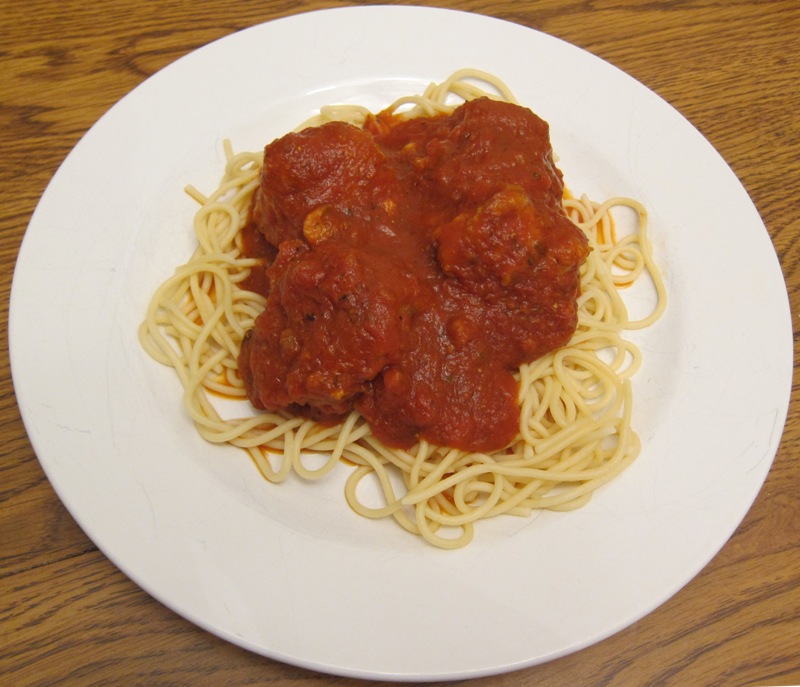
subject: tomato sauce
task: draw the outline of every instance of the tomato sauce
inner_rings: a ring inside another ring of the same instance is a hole
[[[405,120],[387,112],[369,118],[363,129],[337,122],[283,136],[266,147],[260,186],[255,193],[244,247],[255,257],[265,256],[269,266],[253,281],[267,298],[267,306],[243,342],[238,364],[251,402],[259,409],[287,409],[325,422],[336,421],[355,408],[367,419],[374,434],[388,445],[408,448],[422,437],[434,444],[476,451],[494,451],[510,443],[518,432],[518,386],[512,373],[522,365],[568,342],[576,328],[580,265],[588,254],[587,240],[562,210],[563,180],[553,161],[547,123],[526,108],[481,98],[464,104],[451,114]]]

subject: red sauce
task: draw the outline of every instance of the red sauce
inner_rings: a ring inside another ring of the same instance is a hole
[[[254,256],[278,248],[266,272],[266,308],[243,343],[238,363],[252,404],[264,410],[288,409],[323,421],[336,421],[355,407],[368,420],[374,434],[390,446],[409,447],[421,437],[439,445],[479,451],[497,450],[508,444],[518,432],[518,386],[512,374],[521,365],[567,343],[576,329],[580,266],[588,252],[586,239],[562,211],[563,180],[553,162],[547,123],[525,108],[482,98],[462,105],[451,115],[403,120],[386,112],[370,118],[363,129],[339,122],[287,135],[266,147],[260,187],[254,196],[249,231],[262,235],[245,241]]]

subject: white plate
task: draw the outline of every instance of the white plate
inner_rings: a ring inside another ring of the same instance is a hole
[[[71,152],[45,192],[25,236],[13,283],[9,338],[17,396],[34,449],[61,499],[98,547],[133,580],[176,612],[229,641],[282,661],[337,674],[388,679],[425,680],[485,675],[542,662],[585,647],[627,626],[665,601],[703,567],[736,529],[762,484],[779,443],[788,403],[793,365],[788,299],[774,250],[757,212],[728,166],[696,130],[665,102],[621,71],[570,44],[514,24],[466,13],[409,7],[359,7],[304,14],[253,27],[200,49],[153,76],[110,110]],[[365,521],[350,512],[341,495],[345,466],[325,483],[265,484],[241,451],[204,444],[181,411],[177,379],[141,352],[135,332],[153,288],[190,254],[192,202],[181,191],[187,182],[211,191],[221,172],[221,139],[230,136],[236,149],[259,148],[328,102],[357,101],[377,108],[465,65],[487,70],[504,78],[522,101],[548,120],[569,187],[599,197],[617,193],[634,195],[650,207],[657,258],[665,271],[671,299],[666,318],[637,338],[646,360],[635,381],[634,423],[645,443],[640,460],[578,512],[496,520],[478,528],[476,542],[459,552],[437,551],[388,522]]]

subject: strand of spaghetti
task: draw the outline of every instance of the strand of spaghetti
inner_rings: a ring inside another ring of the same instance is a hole
[[[604,477],[609,470],[619,461],[624,452],[617,450],[607,462],[601,468],[586,468],[576,469],[568,465],[562,469],[545,470],[504,465],[493,462],[480,462],[472,464],[438,481],[420,487],[409,492],[401,499],[402,505],[415,505],[429,499],[436,493],[442,493],[461,483],[484,475],[513,477],[517,480],[527,480],[540,479],[555,482],[585,482]],[[614,422],[619,423],[621,418],[614,418]]]
[[[341,457],[346,446],[350,443],[354,442],[368,430],[364,425],[357,428],[356,427],[360,417],[357,412],[352,411],[348,416],[343,425],[337,441],[331,453],[337,460]]]
[[[497,462],[508,469],[537,469],[543,471],[540,476],[544,479],[544,472],[557,478],[560,472],[572,470],[576,467],[591,466],[601,464],[605,461],[605,456],[608,445],[609,431],[614,432],[615,428],[609,428],[603,425],[616,421],[611,417],[607,416],[604,423],[579,437],[569,449],[558,453],[555,458],[551,456],[541,456],[532,452],[524,451],[520,454],[514,454],[511,459]]]
[[[291,457],[286,455],[285,451],[278,455],[274,453],[265,451],[262,447],[248,448],[247,451],[257,468],[264,478],[273,483],[278,483],[283,481],[291,474],[292,464]],[[279,461],[280,464],[277,470],[273,468],[270,458]]]
[[[647,227],[641,227],[639,234],[638,241],[641,247],[644,263],[656,290],[656,304],[648,316],[643,317],[636,321],[627,323],[627,328],[639,330],[650,326],[656,321],[662,317],[667,306],[668,297],[663,277],[660,270],[653,259],[652,254],[652,248],[647,231]]]
[[[358,418],[357,414],[351,412],[347,419],[340,427],[340,431],[339,438],[336,445],[333,450],[328,453],[325,461],[321,467],[314,469],[306,468],[303,462],[303,454],[300,450],[294,460],[294,470],[298,475],[307,479],[320,479],[332,469],[337,464],[341,457],[344,448],[350,441],[350,435]],[[303,442],[298,442],[300,446]]]
[[[524,511],[543,509],[570,509],[583,504],[597,488],[611,479],[628,465],[633,459],[638,451],[625,451],[620,443],[620,448],[607,460],[604,468],[595,470],[592,474],[583,475],[584,479],[568,479],[576,475],[567,475],[563,481],[558,481],[554,474],[544,484],[549,485],[544,495],[537,498],[530,498],[528,492],[534,492],[541,484],[531,480],[529,490],[519,490],[514,498],[507,499],[486,512],[482,512],[482,517],[493,517],[510,511],[512,507],[517,507],[526,501]],[[456,525],[463,524],[465,518],[451,518],[444,516],[437,516],[429,514],[429,518],[434,519],[442,525]],[[566,491],[557,489],[564,482],[576,482]]]
[[[615,276],[615,285],[624,286],[638,278],[644,270],[648,272],[656,290],[656,305],[648,316],[634,322],[626,322],[625,329],[641,329],[649,326],[661,317],[667,305],[667,297],[666,288],[660,270],[652,258],[652,248],[648,234],[647,211],[640,202],[630,198],[613,197],[593,208],[591,216],[576,223],[585,231],[597,225],[602,217],[608,216],[612,207],[624,205],[635,210],[638,217],[638,228],[636,232],[613,242],[605,251],[608,264],[621,264],[620,256],[626,255],[630,263],[627,276]],[[570,199],[565,199],[564,204],[565,208],[585,212],[590,209],[587,201],[583,203]],[[639,243],[639,249],[632,249],[630,243]]]
[[[571,474],[581,471],[581,476],[588,478],[592,476],[587,470],[596,463],[596,459],[599,458],[601,466],[606,464],[605,450],[601,447],[608,435],[604,432],[598,431],[584,435],[572,448],[571,452],[560,460],[550,466],[547,471],[548,475],[554,480],[561,481],[562,474]],[[606,417],[606,421],[616,421],[616,418]]]
[[[421,505],[415,508],[416,524],[420,534],[425,540],[437,547],[450,550],[467,546],[474,539],[474,528],[472,523],[466,523],[460,527],[462,532],[459,536],[451,538],[446,537],[442,537],[436,534],[437,524],[432,527],[432,522],[427,517],[427,509]]]
[[[226,232],[230,232],[232,228],[236,232],[240,222],[239,211],[231,203],[218,203],[205,204],[195,215],[195,234],[202,250],[205,254],[228,252],[223,247],[231,243],[233,237],[226,236]],[[213,231],[208,229],[210,223],[213,227]]]
[[[592,414],[592,408],[587,404],[587,400],[600,407],[612,406],[619,390],[620,382],[618,377],[608,366],[585,350],[579,349],[566,348],[556,352],[554,370],[563,387],[570,395],[581,414],[588,416]],[[588,372],[588,376],[597,389],[604,389],[603,395],[598,398],[591,396],[585,385],[579,383],[577,374],[571,369],[571,365],[579,365]]]
[[[347,447],[361,440],[369,434],[369,428],[357,412],[352,412],[347,419],[354,418],[354,426],[349,431],[346,437],[341,435],[342,424],[328,426],[317,423],[310,423],[311,428],[305,437],[302,446],[302,450],[324,452],[339,452],[343,456]]]
[[[595,276],[594,280],[583,288],[579,299],[578,326],[575,336],[579,336],[587,331],[594,335],[606,332],[618,333],[627,328],[628,316],[622,300],[608,294],[604,289],[609,287],[612,281],[609,275],[602,273],[606,270],[602,267]]]
[[[346,500],[352,510],[358,514],[371,519],[382,519],[394,514],[401,506],[395,495],[388,473],[381,466],[375,467],[371,465],[359,465],[347,478],[344,492]],[[357,491],[362,480],[368,475],[375,475],[379,482],[386,502],[384,506],[378,508],[365,506],[358,498]],[[364,459],[369,460],[365,453]]]
[[[203,317],[206,322],[213,322],[212,326],[202,329],[192,348],[192,353],[197,352],[201,357],[204,350],[211,351],[222,350],[225,354],[219,361],[218,366],[210,370],[205,379],[206,388],[213,386],[214,375],[220,375],[225,366],[235,366],[235,351],[238,346],[232,339],[231,333],[225,329],[225,311],[222,307],[210,312],[203,313]]]
[[[180,332],[188,328],[189,334],[193,339],[195,329],[199,329],[195,322],[189,322],[176,307],[172,299],[166,295],[172,291],[178,291],[178,298],[183,298],[183,294],[187,289],[186,275],[191,268],[185,267],[177,269],[174,275],[163,283],[156,292],[147,313],[145,321],[140,328],[140,341],[150,355],[165,364],[171,365],[177,369],[181,368],[181,363],[174,349],[160,333],[158,327],[165,319],[173,324],[173,331]],[[163,318],[158,316],[158,312],[165,307],[170,311]]]
[[[459,514],[448,514],[426,506],[425,518],[430,521],[453,527],[459,527],[476,521],[486,516],[493,509],[500,499],[505,482],[503,472],[495,470],[489,470],[485,474],[493,478],[491,485],[484,483],[488,488],[488,493],[483,503],[476,507],[471,507],[466,504],[465,497],[465,487],[471,489],[481,489],[482,487],[467,477],[456,482],[453,497],[454,505]]]
[[[504,82],[496,76],[485,71],[470,68],[458,70],[439,85],[431,84],[426,90],[424,95],[438,103],[442,104],[446,102],[448,94],[451,93],[465,100],[494,95],[501,100],[512,103],[517,103],[516,99],[512,92]],[[496,94],[468,83],[468,79],[476,80],[490,86]]]
[[[296,433],[296,427],[292,427],[282,434],[282,447],[281,463],[276,475],[281,475],[285,472],[287,477],[293,472],[296,456],[299,451],[299,447],[295,441]]]
[[[195,387],[194,394],[189,398],[197,400],[197,404],[201,404],[200,410],[205,416],[201,423],[205,438],[212,443],[231,443],[243,448],[252,448],[269,444],[289,430],[299,426],[305,421],[301,418],[287,418],[271,413],[263,413],[233,420],[223,420],[219,417],[202,388]]]
[[[596,330],[578,330],[570,343],[570,348],[592,353],[595,357],[600,351],[614,356],[605,360],[605,365],[617,375],[621,377],[630,377],[638,371],[642,362],[642,355],[638,346],[632,342],[622,337],[616,332],[594,329]]]
[[[577,223],[579,227],[586,231],[598,225],[604,218],[609,216],[609,212],[614,206],[624,205],[634,209],[637,213],[640,225],[646,221],[647,213],[646,209],[643,204],[632,198],[615,196],[605,200],[601,204],[593,203],[586,198],[581,200],[571,199],[565,199],[563,202],[565,208],[577,210],[590,213],[588,217]]]
[[[599,330],[621,331],[627,328],[628,318],[627,308],[617,288],[612,272],[612,266],[606,262],[603,255],[599,254],[598,259],[593,261],[593,271],[592,280],[588,282],[582,281],[582,293],[579,299],[579,312],[578,327]],[[590,246],[596,247],[590,238]]]
[[[639,438],[630,430],[630,420],[631,404],[629,383],[626,383],[626,395],[625,412],[620,421],[620,427],[618,445],[613,455],[608,461],[609,469],[606,473],[575,488],[573,497],[582,497],[587,500],[598,488],[612,479],[626,468],[636,457],[640,450]],[[569,500],[559,495],[555,496],[544,498],[536,505],[541,508],[560,510],[570,508]],[[578,507],[586,501],[581,501],[579,505],[571,507]]]
[[[194,222],[195,232],[202,248],[209,253],[218,252],[218,246],[233,243],[238,232],[239,217],[247,208],[247,201],[260,181],[256,170],[250,172],[236,174],[229,180],[223,183],[217,191],[204,203],[196,214]],[[215,227],[213,232],[203,231],[210,226]],[[232,192],[232,197],[224,198]]]
[[[599,431],[605,431],[607,423],[603,418],[598,419],[586,418],[583,423],[573,423],[562,426],[559,432],[548,437],[543,438],[535,444],[534,449],[537,454],[543,457],[554,456],[568,447],[582,435],[584,436],[593,434]]]
[[[400,114],[411,117],[428,116],[433,116],[448,113],[452,108],[444,103],[422,96],[405,96],[394,101],[388,109],[391,112]],[[404,112],[401,109],[408,105],[413,105],[412,109]]]
[[[473,516],[473,521],[490,517],[490,513],[495,511],[498,507],[502,508],[504,501],[507,499],[513,484],[503,476],[497,473],[491,473],[490,479],[481,478],[459,482],[452,490],[451,495],[453,507],[459,514]]]
[[[423,489],[427,486],[440,480],[445,473],[454,468],[454,465],[458,459],[462,457],[462,452],[456,449],[450,449],[438,464],[432,466],[427,462],[425,453],[420,453],[410,469],[408,482],[411,488],[418,488]],[[427,474],[421,480],[419,475],[423,472],[423,468],[429,468]]]
[[[372,436],[367,425],[366,431],[360,441],[360,445],[366,450],[370,451],[373,456],[382,463],[388,463],[394,466],[404,475],[409,474],[415,459],[411,454],[401,449],[389,448]]]
[[[379,519],[392,515],[409,531],[416,530],[416,526],[401,512],[403,505],[397,497],[388,472],[383,464],[376,460],[374,456],[367,451],[363,451],[361,456],[366,464],[356,468],[348,477],[345,487],[345,498],[352,509],[359,514],[372,519]],[[378,481],[384,501],[384,505],[378,508],[365,506],[358,498],[357,493],[361,481],[368,475],[374,475]]]
[[[646,269],[646,265],[643,252],[635,244],[639,242],[641,234],[635,235],[631,234],[621,238],[605,252],[605,258],[608,264],[617,267],[624,272],[614,272],[614,282],[618,288],[625,288],[637,281]]]
[[[189,279],[194,275],[211,271],[215,272],[224,278],[228,276],[230,270],[249,268],[255,264],[254,260],[237,258],[224,253],[216,253],[212,255],[202,256],[178,268],[173,275],[164,282],[155,293],[148,311],[148,318],[152,316],[152,323],[156,322],[157,312],[160,308],[167,307],[171,308],[174,315],[179,313],[180,303],[186,297],[191,285]],[[198,326],[191,318],[184,315],[178,318],[187,328],[190,337]],[[264,303],[263,297],[246,292],[255,304]],[[168,317],[168,321],[174,324],[173,319]],[[231,322],[232,326],[238,323]]]
[[[608,268],[608,276],[618,289],[632,283],[641,273],[642,263],[637,258],[637,251],[626,252],[614,251],[619,243],[610,211],[614,206],[627,206],[637,213],[637,232],[628,236],[628,239],[635,238],[640,228],[646,224],[646,212],[641,204],[631,199],[619,197],[610,199],[602,204],[596,203],[583,196],[581,199],[564,199],[564,206],[571,218],[588,236],[595,249],[599,250],[605,264]],[[617,268],[615,272],[610,271],[612,267]],[[609,294],[614,295],[612,290]]]
[[[518,482],[516,486],[509,494],[499,505],[487,513],[486,517],[494,517],[504,514],[513,514],[518,511],[522,515],[529,515],[534,509],[531,505],[523,506],[524,502],[531,501],[534,493],[543,489],[549,490],[554,488],[554,484],[560,484],[549,479],[531,479],[520,487]]]
[[[233,283],[227,278],[226,269],[214,261],[203,261],[201,270],[194,269],[189,276],[189,280],[191,295],[197,310],[197,315],[201,321],[205,321],[214,313],[218,311],[228,319],[232,319],[232,313],[228,310],[233,298]],[[231,322],[231,326],[235,327],[235,323]]]

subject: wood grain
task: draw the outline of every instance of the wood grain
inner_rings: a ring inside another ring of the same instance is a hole
[[[280,664],[239,649],[191,625],[145,594],[101,555],[68,514],[49,485],[29,443],[16,406],[8,358],[7,321],[12,269],[27,223],[44,188],[70,149],[111,105],[153,73],[201,45],[251,25],[291,13],[344,4],[327,1],[198,2],[5,0],[0,5],[0,232],[2,324],[0,367],[0,435],[2,439],[0,533],[2,556],[0,567],[0,683],[12,685],[277,685],[282,687],[378,685],[328,676]],[[709,139],[738,175],[763,217],[781,260],[793,313],[800,304],[800,229],[795,199],[800,196],[800,9],[796,0],[736,2],[689,0],[633,2],[602,0],[451,0],[435,4],[504,18],[550,33],[591,51],[634,76],[674,105]],[[464,686],[581,685],[800,685],[800,438],[799,389],[795,383],[783,441],[765,485],[740,528],[700,575],[659,609],[622,632],[590,648],[545,665],[487,679],[458,682]]]

